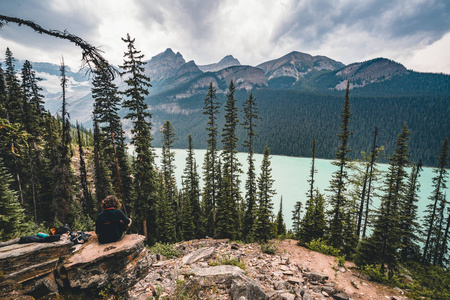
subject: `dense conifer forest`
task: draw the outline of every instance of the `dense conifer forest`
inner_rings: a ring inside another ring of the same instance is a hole
[[[320,244],[355,262],[364,270],[378,274],[387,281],[396,279],[402,266],[410,266],[411,270],[423,272],[448,272],[449,258],[450,207],[445,194],[449,157],[448,140],[439,129],[445,120],[437,118],[439,112],[448,111],[448,102],[438,97],[401,96],[395,99],[352,97],[348,85],[344,95],[324,97],[322,103],[308,94],[276,91],[237,92],[231,80],[223,102],[212,83],[202,101],[202,118],[179,117],[175,120],[167,119],[160,128],[155,128],[145,99],[151,90],[150,79],[143,74],[144,56],[134,45],[134,40],[128,35],[123,39],[125,52],[121,73],[127,88],[120,90],[113,82],[113,75],[98,65],[93,76],[93,129],[70,123],[70,112],[65,101],[67,80],[63,60],[60,68],[61,110],[57,116],[46,111],[37,76],[27,61],[20,72],[16,72],[14,55],[10,49],[6,49],[4,66],[0,66],[0,241],[67,223],[75,230],[92,230],[102,199],[110,194],[116,195],[122,203],[121,209],[134,220],[131,231],[145,235],[148,244],[169,243],[208,236],[217,238],[266,243],[274,238],[290,237],[311,248]],[[292,208],[294,227],[287,232],[283,219],[281,204],[277,215],[274,211],[273,202],[274,193],[270,154],[282,153],[312,157],[308,194]],[[433,189],[424,220],[417,218],[417,193],[422,161],[434,166]],[[330,184],[331,195],[327,198],[315,186],[315,157],[334,156],[335,171]],[[424,103],[432,105],[437,112],[426,116],[420,124],[436,134],[436,140],[427,141],[432,147],[425,147],[412,139],[416,125],[410,118],[419,121]],[[181,187],[176,186],[174,175],[174,148],[181,140],[188,153]],[[132,124],[130,144],[134,146],[135,157],[129,157],[122,123],[123,119]],[[162,164],[155,166],[154,131],[159,131],[162,148]],[[382,183],[380,207],[372,207],[372,184],[375,180]],[[375,174],[383,149],[390,166],[386,174]],[[236,156],[239,151],[247,151],[250,169],[244,171]],[[260,170],[255,170],[253,154],[257,150],[264,154]],[[196,147],[208,149],[203,161],[196,161],[193,154]],[[443,299],[449,291],[444,282],[444,289],[431,292],[431,297]],[[307,127],[301,132],[293,132],[291,122],[302,122]],[[376,111],[387,112],[384,120],[374,120],[369,117]],[[245,174],[245,192],[239,189],[239,174]],[[188,129],[202,128],[203,134],[191,137]],[[290,136],[291,144],[279,143],[279,135]],[[278,110],[282,106],[291,107],[287,115]],[[349,170],[357,169],[358,177],[349,177]],[[120,108],[126,108],[126,116],[119,116]],[[201,190],[199,181],[205,182]]]

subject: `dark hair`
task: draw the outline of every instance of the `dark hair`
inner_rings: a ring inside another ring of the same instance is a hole
[[[120,203],[116,196],[112,195],[109,195],[103,200],[101,205],[103,209],[112,208],[110,207],[118,208],[120,207]]]

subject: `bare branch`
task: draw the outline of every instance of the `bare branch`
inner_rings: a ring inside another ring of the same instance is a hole
[[[18,24],[20,26],[25,25],[31,28],[38,33],[45,34],[59,38],[68,40],[73,43],[74,43],[82,49],[82,67],[88,67],[92,71],[98,69],[108,73],[109,77],[110,75],[113,80],[119,74],[118,70],[108,63],[108,61],[99,53],[104,52],[95,47],[91,45],[79,37],[69,33],[67,30],[62,31],[54,30],[48,30],[43,28],[39,25],[31,21],[18,18],[0,15],[0,29],[5,25],[10,22]]]

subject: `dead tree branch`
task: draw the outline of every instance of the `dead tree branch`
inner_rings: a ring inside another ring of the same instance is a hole
[[[108,73],[108,74],[113,80],[120,73],[113,66],[109,64],[107,60],[100,54],[102,51],[88,43],[79,37],[69,33],[67,30],[62,31],[54,30],[48,30],[43,28],[39,25],[31,21],[18,18],[0,15],[0,29],[5,25],[10,22],[18,24],[20,26],[25,25],[31,28],[35,31],[41,34],[45,34],[59,38],[68,40],[73,43],[74,43],[82,49],[82,67],[88,67],[92,71],[96,69],[101,70]]]

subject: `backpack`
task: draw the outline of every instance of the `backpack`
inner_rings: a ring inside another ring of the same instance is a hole
[[[109,211],[104,211],[98,215],[96,223],[96,231],[98,238],[99,243],[106,243],[113,242],[119,240],[122,234],[120,220],[116,214],[115,215],[115,210],[107,210]]]

